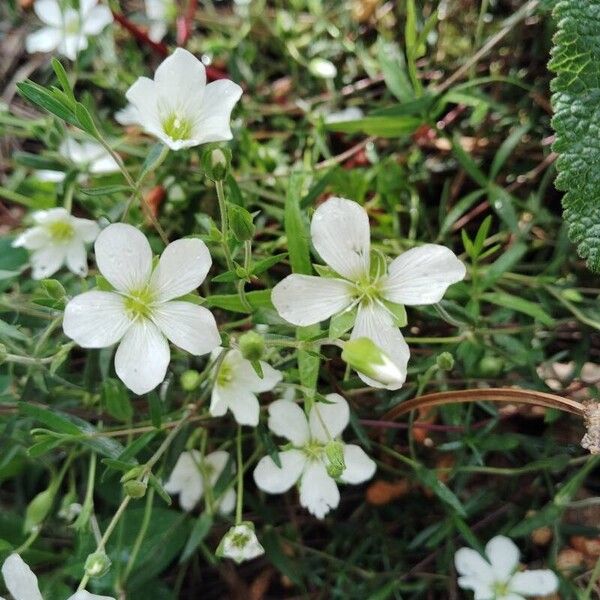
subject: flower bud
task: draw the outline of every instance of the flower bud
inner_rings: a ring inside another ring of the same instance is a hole
[[[447,352],[443,352],[437,356],[436,361],[438,368],[443,371],[451,371],[454,366],[454,358],[451,353]]]
[[[136,479],[131,479],[133,480],[126,481],[123,485],[125,491],[127,495],[134,499],[138,499],[144,497],[146,493],[147,489],[147,484],[141,481]]]
[[[202,156],[202,164],[206,175],[213,181],[222,181],[226,178],[231,162],[231,151],[226,146],[208,146],[205,150]]]
[[[41,285],[46,294],[51,298],[58,300],[62,300],[66,298],[66,290],[58,280],[54,279],[45,279],[41,281]]]
[[[325,447],[325,454],[328,460],[327,467],[327,471],[330,476],[335,479],[339,478],[342,474],[346,467],[344,457],[344,444],[339,441],[330,441]]]
[[[248,331],[239,337],[239,345],[240,351],[243,357],[251,362],[260,360],[265,352],[265,342],[263,337],[255,331]]]
[[[256,536],[253,522],[245,521],[229,529],[221,541],[216,552],[217,556],[230,558],[238,564],[242,562],[256,558],[264,553],[264,549],[258,540]]]
[[[252,215],[244,208],[235,204],[229,204],[227,209],[229,218],[230,227],[236,239],[241,242],[252,240],[255,232],[255,228]]]
[[[379,382],[384,385],[393,385],[402,384],[405,379],[405,374],[401,370],[390,358],[386,353],[369,338],[364,337],[351,340],[344,344],[341,358],[349,365],[364,375]]]
[[[180,382],[182,387],[186,392],[190,392],[195,390],[199,385],[202,379],[202,378],[199,372],[195,370],[185,370],[180,377]]]
[[[102,577],[103,575],[107,573],[111,565],[111,561],[104,551],[99,551],[88,555],[85,562],[85,572],[89,577],[94,578]]]

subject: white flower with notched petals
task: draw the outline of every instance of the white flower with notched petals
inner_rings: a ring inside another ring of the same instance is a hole
[[[197,356],[209,353],[220,344],[220,337],[214,317],[207,309],[190,302],[176,299],[195,290],[205,278],[211,265],[211,258],[205,243],[198,239],[180,239],[166,246],[154,270],[152,251],[144,234],[131,225],[119,223],[110,225],[100,233],[95,244],[96,263],[100,272],[115,291],[89,291],[75,297],[66,305],[63,328],[66,335],[85,348],[103,348],[119,343],[115,356],[116,373],[129,389],[138,394],[148,393],[163,381],[170,361],[169,340],[178,347]]]
[[[170,24],[176,14],[176,7],[173,0],[145,0],[145,5],[146,15],[149,21],[148,37],[155,42],[160,42],[167,32]]]
[[[213,488],[224,470],[229,460],[229,454],[224,451],[216,451],[206,455],[203,460],[199,450],[182,451],[168,480],[163,487],[169,494],[179,494],[179,502],[182,509],[189,512],[196,506],[205,493],[206,487]],[[218,510],[223,514],[228,514],[234,509],[236,501],[236,492],[231,486],[217,501]]]
[[[394,305],[424,305],[439,302],[449,285],[463,279],[466,271],[463,264],[452,251],[440,245],[428,244],[408,250],[391,262],[386,272],[371,273],[369,216],[358,203],[342,198],[332,198],[318,207],[311,221],[311,236],[314,247],[323,260],[336,273],[335,277],[321,277],[298,274],[289,275],[273,288],[272,301],[279,314],[290,323],[299,326],[315,324],[337,314],[357,308],[357,314],[351,338],[369,338],[385,352],[403,374],[403,379],[390,384],[384,384],[359,373],[360,378],[371,386],[397,390],[405,381],[409,350],[400,330],[396,325],[393,311]]]
[[[284,493],[299,481],[300,504],[318,518],[322,518],[332,509],[338,507],[340,496],[336,481],[349,484],[358,484],[371,479],[377,466],[358,445],[345,444],[337,439],[349,423],[349,407],[344,398],[337,394],[330,394],[325,397],[330,403],[316,403],[307,417],[302,409],[295,403],[285,400],[274,401],[269,407],[269,428],[277,435],[287,438],[293,447],[279,453],[281,468],[268,456],[263,457],[255,467],[254,478],[259,488],[271,494]],[[333,445],[340,449],[336,466],[332,461],[332,453],[328,451]],[[332,467],[342,465],[338,477],[333,478]]]
[[[87,48],[88,44],[88,37],[97,35],[109,24],[113,21],[112,13],[107,6],[98,4],[97,0],[79,0],[79,10],[69,7],[62,9],[59,0],[36,0],[34,4],[34,11],[39,18],[46,26],[26,37],[26,48],[29,53],[56,51],[70,59],[75,61],[79,52]]]
[[[467,548],[460,548],[455,555],[455,565],[459,575],[458,583],[461,588],[474,591],[474,600],[523,600],[527,596],[544,596],[554,593],[558,587],[558,579],[554,572],[550,570],[517,571],[519,563],[519,551],[515,544],[509,538],[502,536],[496,536],[487,543],[485,550],[485,558],[473,549]]]
[[[230,123],[231,112],[242,93],[241,87],[229,80],[223,79],[215,81],[207,85],[204,65],[189,52],[178,47],[173,54],[164,60],[155,72],[154,80],[142,76],[127,90],[126,97],[139,111],[140,123],[147,132],[157,137],[171,149],[178,150],[210,142],[228,141],[232,138]]]
[[[79,276],[84,276],[88,273],[86,244],[91,243],[96,239],[100,231],[96,221],[74,217],[65,208],[54,208],[47,210],[34,212],[32,216],[35,226],[25,231],[14,240],[13,247],[23,247],[31,251],[32,277],[36,279],[43,279],[51,276],[60,269],[65,262],[70,271]]]
[[[100,175],[115,172],[119,170],[119,166],[111,155],[98,143],[89,141],[80,143],[70,138],[68,138],[61,143],[58,151],[60,155],[80,170],[95,175]],[[36,172],[36,177],[42,181],[56,182],[60,182],[64,180],[66,175],[63,171],[45,170],[40,170]]]
[[[235,561],[237,564],[254,559],[264,554],[264,549],[258,540],[253,523],[248,521],[244,521],[230,528],[222,539],[216,552],[217,556],[229,558]]]
[[[211,397],[210,414],[215,417],[222,416],[230,409],[238,424],[243,425],[256,426],[259,421],[260,406],[256,394],[272,390],[282,380],[282,374],[264,361],[259,361],[263,375],[262,379],[257,373],[250,362],[244,358],[239,350],[235,349],[227,352],[216,373]]]
[[[11,554],[4,562],[2,568],[2,572],[5,584],[8,590],[11,594],[14,600],[44,600],[40,592],[37,578],[28,565],[22,559],[18,554]],[[84,590],[77,592],[69,597],[68,600],[115,600],[113,597],[103,596],[92,594]]]

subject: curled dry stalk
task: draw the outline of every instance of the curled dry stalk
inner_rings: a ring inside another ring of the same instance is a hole
[[[583,417],[586,432],[581,441],[582,447],[589,450],[591,454],[600,454],[600,403],[591,401],[582,403],[575,400],[548,393],[531,390],[508,388],[489,388],[487,389],[473,389],[435,393],[423,395],[402,403],[392,408],[381,419],[385,421],[392,421],[403,415],[415,410],[456,403],[487,401],[527,404],[556,409]]]

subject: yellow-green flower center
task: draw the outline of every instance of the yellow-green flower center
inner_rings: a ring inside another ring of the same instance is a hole
[[[191,137],[193,123],[188,119],[176,113],[171,113],[168,117],[163,120],[162,125],[164,131],[172,140],[185,140]]]
[[[65,34],[69,35],[73,35],[79,33],[80,27],[79,16],[74,16],[66,20],[64,24],[64,28]]]
[[[366,301],[369,302],[378,299],[381,295],[381,285],[380,280],[371,280],[367,278],[363,278],[354,284],[354,293],[355,297],[362,301]]]
[[[492,588],[495,595],[494,597],[500,599],[506,596],[510,593],[508,583],[498,581],[493,584]]]
[[[65,242],[69,241],[74,237],[75,231],[71,223],[67,221],[56,221],[48,224],[48,230],[53,241],[58,242]]]
[[[320,460],[323,456],[324,452],[324,447],[321,443],[313,441],[309,441],[302,449],[302,450],[309,460],[314,461]]]
[[[241,532],[233,532],[229,538],[232,546],[238,549],[244,549],[250,540],[250,536],[248,534]]]
[[[145,318],[149,318],[151,314],[154,297],[153,293],[147,288],[143,288],[142,290],[131,292],[124,299],[125,308],[131,319]]]
[[[224,387],[228,385],[233,379],[233,370],[230,364],[223,362],[220,367],[216,378],[217,386]]]

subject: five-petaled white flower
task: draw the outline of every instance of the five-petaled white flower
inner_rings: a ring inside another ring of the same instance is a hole
[[[71,272],[79,276],[84,276],[88,273],[86,243],[92,243],[98,236],[100,229],[95,221],[74,217],[65,208],[54,208],[49,210],[37,211],[32,214],[35,226],[25,231],[14,240],[13,247],[23,247],[31,251],[32,277],[36,279],[43,279],[51,276],[65,263]]]
[[[87,48],[88,44],[88,37],[97,35],[109,24],[113,21],[112,14],[108,7],[98,4],[98,0],[79,0],[79,10],[69,7],[62,9],[60,0],[36,0],[34,4],[34,11],[39,18],[46,26],[26,37],[26,48],[29,53],[40,52],[50,52],[56,50],[61,54],[72,60],[76,59],[79,52]]]
[[[231,527],[222,539],[216,552],[217,556],[229,558],[233,560],[238,564],[258,557],[264,554],[264,549],[258,540],[253,523],[249,521],[244,521],[232,527]]]
[[[273,304],[281,316],[294,325],[303,326],[317,323],[337,314],[358,307],[356,318],[351,338],[369,338],[382,349],[404,374],[403,380],[386,385],[359,373],[360,378],[370,386],[398,389],[405,379],[409,350],[400,330],[395,324],[393,305],[423,305],[439,302],[449,285],[463,279],[466,271],[464,265],[451,250],[439,245],[428,244],[410,249],[393,260],[385,272],[373,273],[371,268],[369,219],[365,210],[356,202],[341,198],[332,198],[318,207],[311,221],[311,236],[314,247],[323,260],[338,275],[334,277],[321,277],[298,274],[289,275],[275,286],[272,293]]]
[[[215,417],[222,416],[230,409],[238,424],[243,425],[255,426],[259,423],[260,404],[255,394],[272,390],[282,380],[282,374],[264,361],[259,361],[263,375],[262,379],[257,373],[250,362],[244,358],[239,350],[235,349],[227,351],[216,373],[211,397],[210,414]],[[214,357],[218,356],[219,352],[215,352]]]
[[[66,335],[85,348],[104,348],[120,342],[115,355],[115,372],[129,389],[138,394],[148,393],[163,381],[170,361],[170,351],[167,339],[180,348],[197,356],[209,353],[220,344],[220,337],[214,317],[207,309],[194,303],[176,299],[195,290],[204,280],[212,262],[208,249],[202,240],[193,238],[177,240],[166,246],[154,270],[152,251],[144,234],[131,225],[119,223],[110,225],[100,233],[95,244],[96,263],[102,274],[115,291],[89,291],[75,297],[66,305],[63,328]]]
[[[474,591],[474,600],[524,600],[524,596],[544,596],[554,593],[558,587],[558,579],[555,573],[550,570],[517,571],[520,553],[517,547],[509,538],[502,536],[496,536],[488,542],[485,548],[486,559],[473,549],[467,548],[460,548],[455,555],[455,565],[459,575],[458,583],[461,588]]]
[[[88,173],[98,175],[116,172],[119,170],[119,166],[111,155],[100,144],[90,141],[80,143],[70,138],[66,138],[61,144],[58,150],[59,154],[79,169]],[[64,180],[66,176],[65,172],[52,170],[40,170],[36,172],[37,178],[43,181],[56,182],[60,182]]]
[[[18,554],[11,554],[4,562],[2,568],[2,572],[6,587],[11,594],[14,600],[44,600],[40,592],[37,578],[30,568],[22,559]],[[68,600],[115,600],[113,597],[103,596],[92,594],[84,590],[75,593],[68,598]]]
[[[196,450],[182,452],[179,457],[173,470],[164,488],[169,494],[179,494],[179,502],[182,509],[189,512],[196,506],[205,493],[207,487],[213,488],[227,465],[230,455],[225,451],[216,451],[207,455],[202,459],[200,452]],[[218,510],[223,514],[228,514],[234,509],[236,501],[236,491],[230,486],[217,501]]]
[[[173,54],[164,60],[155,72],[154,80],[141,76],[129,89],[126,94],[127,99],[138,109],[140,122],[147,132],[157,137],[171,149],[178,150],[210,142],[228,141],[233,137],[230,128],[230,117],[232,109],[241,96],[242,90],[240,86],[229,80],[223,79],[206,84],[206,74],[204,65],[188,51],[178,47]]]
[[[286,438],[291,442],[292,448],[279,452],[280,468],[270,456],[263,457],[255,467],[254,478],[259,488],[271,494],[283,493],[299,481],[300,504],[318,518],[322,518],[339,504],[340,496],[336,481],[349,484],[358,484],[372,478],[377,466],[358,445],[342,443],[338,438],[349,423],[349,408],[346,400],[337,394],[330,394],[325,397],[329,403],[316,403],[307,416],[296,403],[286,400],[277,400],[270,405],[268,426],[275,434]],[[338,473],[333,472],[339,467]]]

